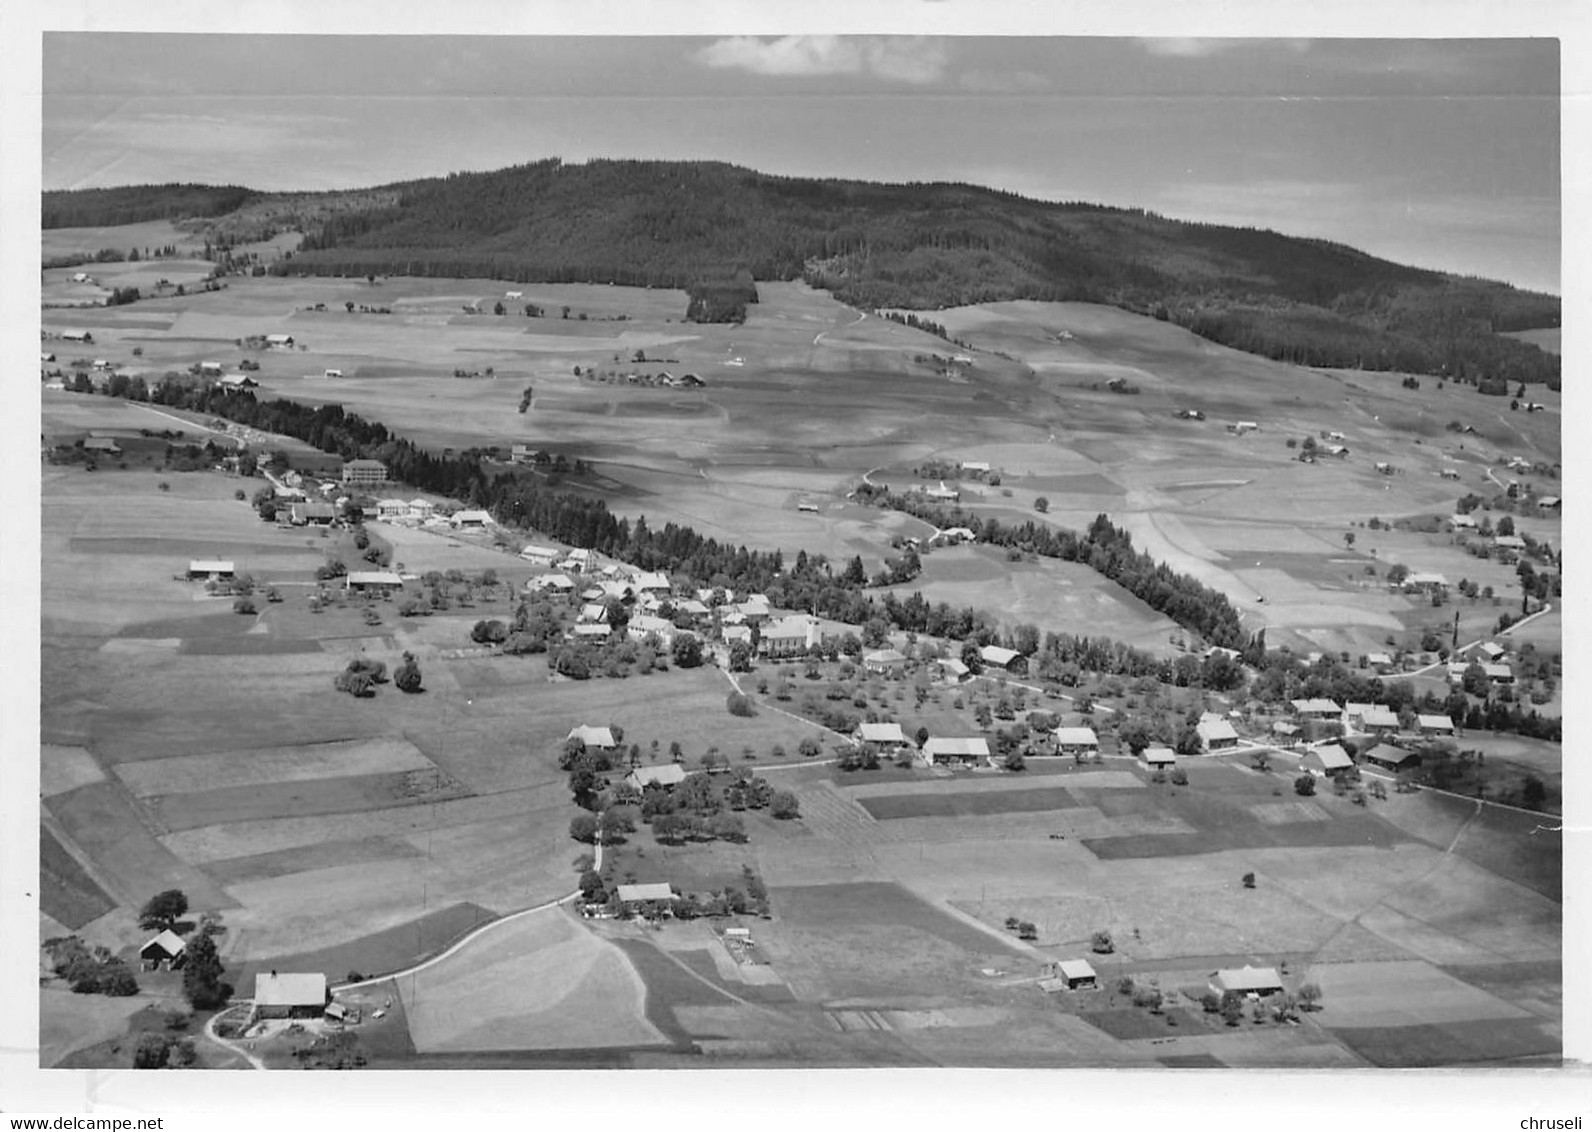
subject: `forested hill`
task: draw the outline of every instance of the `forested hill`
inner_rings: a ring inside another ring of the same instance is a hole
[[[1558,382],[1558,358],[1496,332],[1560,325],[1558,298],[1392,263],[1341,245],[1262,231],[1174,221],[1140,210],[1030,200],[1008,193],[961,184],[891,184],[778,177],[720,163],[604,161],[575,165],[547,162],[387,186],[362,206],[304,211],[305,245],[276,269],[288,272],[486,276],[528,282],[586,281],[683,288],[693,293],[692,318],[734,318],[756,297],[751,280],[803,278],[854,306],[926,309],[1016,298],[1101,302],[1172,320],[1214,340],[1279,359],[1312,365],[1396,369],[1460,378]],[[291,210],[276,210],[277,223],[292,222]]]

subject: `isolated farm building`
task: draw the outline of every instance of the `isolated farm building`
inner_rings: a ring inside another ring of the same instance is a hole
[[[854,735],[859,743],[870,744],[889,749],[898,749],[907,745],[908,741],[899,723],[864,723],[859,725]]]
[[[212,361],[203,361],[199,363],[199,371],[201,375],[218,377],[222,375],[224,368],[220,362]]]
[[[922,753],[929,762],[936,765],[956,763],[965,764],[975,764],[987,761],[990,754],[987,741],[981,737],[931,737],[923,746]]]
[[[1446,593],[1449,586],[1446,576],[1440,573],[1426,572],[1409,573],[1402,583],[1402,587],[1405,592],[1439,592]]]
[[[1394,659],[1390,654],[1379,652],[1367,654],[1366,658],[1368,666],[1375,669],[1380,673],[1384,673],[1395,665]]]
[[[324,379],[340,379],[344,376],[343,371],[339,368],[326,368],[323,372]]]
[[[1220,970],[1213,973],[1208,988],[1219,997],[1230,991],[1246,996],[1253,995],[1263,997],[1283,991],[1283,985],[1275,968],[1258,968],[1248,965],[1237,969]]]
[[[1474,529],[1478,526],[1476,520],[1471,516],[1467,514],[1453,514],[1450,519],[1450,525],[1457,529]]]
[[[650,906],[673,904],[679,898],[668,883],[649,883],[647,884],[622,884],[617,887],[617,896],[622,907],[627,911],[645,910]]]
[[[84,272],[75,272],[70,276],[70,281],[76,283],[88,283],[93,282],[91,276]]]
[[[335,507],[331,503],[313,501],[295,502],[290,509],[290,521],[293,525],[302,526],[311,524],[322,525],[330,525],[336,517]]]
[[[190,560],[187,576],[191,579],[203,578],[216,579],[229,579],[235,576],[235,563],[231,560],[210,559]]]
[[[253,1003],[254,1016],[260,1018],[312,1018],[321,1016],[329,1000],[325,975],[321,973],[296,973],[282,974],[272,971],[257,973]]]
[[[1154,768],[1169,767],[1175,765],[1175,753],[1169,748],[1158,746],[1151,746],[1144,749],[1141,758],[1147,767]]]
[[[1296,715],[1302,718],[1335,719],[1341,716],[1342,710],[1336,702],[1325,698],[1292,699],[1291,704]]]
[[[771,658],[798,656],[807,652],[809,648],[822,642],[817,619],[810,616],[790,616],[769,624],[761,633],[760,649],[763,656]]]
[[[1236,747],[1239,738],[1231,723],[1220,719],[1202,720],[1195,727],[1204,750],[1212,751]]]
[[[1522,551],[1527,547],[1522,537],[1517,535],[1500,535],[1494,537],[1492,541],[1493,546],[1501,549]]]
[[[1242,435],[1249,432],[1258,430],[1258,422],[1241,420],[1228,425],[1228,431],[1237,435]]]
[[[523,299],[523,291],[515,290],[505,292],[505,299],[510,300],[519,300]]]
[[[282,333],[274,333],[266,335],[266,344],[268,348],[291,348],[296,344],[293,335]]]
[[[1021,654],[1015,650],[993,645],[986,645],[980,651],[980,656],[986,666],[1000,668],[1004,670],[1009,669],[1013,663],[1021,659]]]
[[[388,478],[388,469],[380,461],[364,459],[349,460],[343,465],[341,479],[344,484],[373,484],[385,482]]]
[[[816,514],[819,512],[819,507],[816,503],[806,502],[798,502],[798,512]]]
[[[471,530],[480,530],[492,525],[493,521],[491,516],[486,510],[461,510],[450,517],[450,522],[455,528]]]
[[[638,767],[631,771],[625,781],[638,790],[644,790],[647,785],[654,785],[670,788],[679,784],[687,775],[686,769],[679,764],[673,762],[652,766]]]
[[[923,487],[922,492],[927,498],[938,501],[953,502],[960,500],[960,494],[957,489],[947,487],[942,480],[937,486]]]
[[[1560,497],[1554,496],[1542,496],[1537,501],[1538,508],[1542,510],[1551,510],[1556,511],[1561,509],[1561,501]]]
[[[85,451],[97,452],[109,455],[118,455],[122,454],[122,449],[113,438],[105,437],[90,436],[84,440],[82,446]]]
[[[536,566],[550,566],[559,553],[555,548],[543,547],[532,545],[522,549],[519,556]]]
[[[673,623],[664,618],[655,615],[642,613],[632,616],[627,624],[627,631],[630,637],[639,640],[650,634],[655,635],[666,648],[671,644],[676,630]]]
[[[936,662],[943,672],[946,679],[952,682],[960,682],[966,680],[970,674],[970,670],[966,664],[957,658],[942,658]]]
[[[1326,744],[1308,751],[1301,761],[1302,768],[1324,776],[1332,775],[1353,768],[1353,761],[1344,748],[1337,744]]]
[[[181,965],[186,946],[184,941],[168,928],[161,932],[143,945],[139,950],[140,959],[147,969],[159,969],[163,966],[174,968]]]
[[[222,389],[234,389],[255,388],[259,387],[259,382],[246,374],[237,373],[223,375],[218,384]]]
[[[66,330],[61,333],[61,338],[66,341],[82,343],[92,343],[93,339],[91,333],[85,330]]]
[[[962,461],[960,467],[965,471],[980,473],[988,473],[991,469],[991,465],[986,461]]]
[[[612,629],[608,624],[596,622],[577,623],[573,628],[571,635],[577,638],[596,639],[605,639],[611,635]]]
[[[1361,753],[1361,760],[1389,770],[1397,771],[1411,765],[1419,766],[1419,757],[1415,752],[1387,744],[1382,742]]]
[[[1454,735],[1456,728],[1453,720],[1447,715],[1422,713],[1417,715],[1416,724],[1417,729],[1425,736],[1444,735]]]
[[[955,545],[963,541],[974,541],[976,536],[972,529],[959,526],[947,528],[939,532],[936,537],[950,545]]]
[[[1097,987],[1097,976],[1089,961],[1082,959],[1060,960],[1056,965],[1057,976],[1065,985],[1066,989],[1073,990]]]
[[[399,574],[389,571],[355,571],[348,574],[346,580],[346,589],[350,591],[369,592],[391,592],[402,588],[403,583]]]
[[[511,459],[517,463],[533,462],[536,451],[529,445],[521,443],[511,444]]]
[[[391,521],[407,517],[408,511],[408,504],[405,500],[394,498],[377,499],[376,508],[377,519],[384,521]]]
[[[863,657],[863,664],[866,671],[881,674],[903,671],[907,659],[904,654],[892,647],[867,653]]]
[[[1347,446],[1340,444],[1328,444],[1322,450],[1328,455],[1337,458],[1344,458],[1349,454],[1349,450]]]
[[[580,725],[571,730],[565,740],[578,739],[587,749],[610,750],[618,747],[610,728]]]
[[[1057,727],[1054,732],[1058,754],[1075,756],[1084,755],[1092,755],[1098,751],[1099,744],[1097,734],[1092,728],[1084,726],[1072,726],[1068,727]]]

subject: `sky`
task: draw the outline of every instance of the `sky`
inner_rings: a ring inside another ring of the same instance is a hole
[[[991,186],[1042,199],[1073,199],[1147,208],[1165,215],[1332,239],[1402,262],[1506,280],[1527,288],[1560,292],[1560,64],[1556,39],[1206,39],[1037,36],[734,35],[712,36],[358,36],[45,32],[43,39],[42,174],[45,189],[169,181],[226,182],[273,190],[347,188],[558,157],[571,162],[600,157],[722,160],[774,173],[899,181],[952,180]]]

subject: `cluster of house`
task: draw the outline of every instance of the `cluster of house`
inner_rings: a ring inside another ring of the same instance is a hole
[[[1505,661],[1507,650],[1496,642],[1486,641],[1473,646],[1469,660],[1457,659],[1446,665],[1446,673],[1449,683],[1456,686],[1462,684],[1466,672],[1472,663],[1479,664],[1491,687],[1508,687],[1515,683],[1514,671]]]

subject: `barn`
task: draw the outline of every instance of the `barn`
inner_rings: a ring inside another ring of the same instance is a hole
[[[254,1016],[258,1018],[313,1018],[322,1016],[329,999],[325,974],[319,973],[296,973],[280,974],[274,971],[257,974],[255,992],[253,1000]]]

